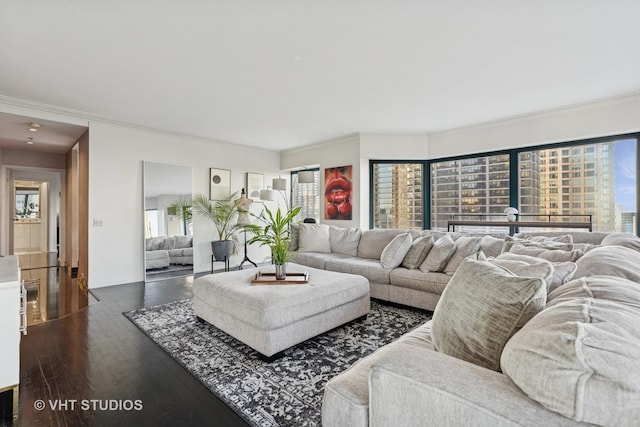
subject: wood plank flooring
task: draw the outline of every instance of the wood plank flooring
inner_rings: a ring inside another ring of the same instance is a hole
[[[21,339],[20,425],[33,426],[246,426],[245,422],[123,316],[122,312],[192,297],[193,278],[182,278],[148,283],[137,283],[96,289],[91,292],[99,300],[82,310],[62,318],[30,327],[27,335]],[[80,404],[93,399],[104,401],[141,401],[143,408],[139,410],[84,410]],[[67,404],[66,410],[52,410],[49,400]],[[45,410],[36,410],[37,400],[45,400]]]

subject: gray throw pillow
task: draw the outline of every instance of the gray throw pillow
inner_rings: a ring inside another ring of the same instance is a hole
[[[441,272],[443,270],[454,253],[456,249],[456,245],[451,236],[447,234],[436,240],[433,247],[429,252],[425,260],[420,266],[420,270],[424,272]]]
[[[432,341],[438,351],[492,370],[500,371],[500,359],[504,346],[513,334],[544,308],[546,300],[546,284],[542,279],[519,277],[504,269],[488,262],[465,259],[444,290],[434,312],[432,326]]]
[[[402,262],[402,267],[409,269],[417,269],[424,261],[429,252],[432,248],[434,244],[434,240],[432,236],[423,236],[413,241],[413,243],[409,251]]]
[[[395,237],[383,250],[381,255],[380,262],[383,268],[395,268],[399,266],[412,246],[412,236],[408,233],[402,233]]]
[[[456,250],[451,257],[443,271],[446,274],[453,275],[459,266],[465,258],[475,253],[480,249],[481,237],[468,237],[464,236],[459,238],[455,242]]]
[[[547,292],[550,292],[559,286],[570,281],[573,277],[577,269],[577,264],[571,261],[557,262],[552,262],[539,258],[526,255],[522,255],[510,252],[499,255],[495,260],[510,261],[517,261],[534,265],[547,262],[552,266],[552,276],[544,280],[547,282]],[[509,270],[521,276],[527,275],[522,271]],[[509,269],[508,265],[497,263],[508,269]],[[534,277],[541,277],[538,275],[534,275]]]
[[[325,224],[316,224],[304,223],[299,225],[299,252],[310,252],[331,253],[329,226]]]
[[[357,256],[358,247],[361,236],[361,229],[351,227],[341,228],[343,227],[329,226],[331,252],[344,254],[352,256]]]
[[[585,254],[579,250],[572,250],[550,249],[542,247],[530,246],[525,246],[517,243],[513,245],[510,251],[512,253],[531,256],[545,259],[554,262],[563,262],[568,261],[575,262]]]

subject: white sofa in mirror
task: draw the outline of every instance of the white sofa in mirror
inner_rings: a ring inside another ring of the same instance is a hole
[[[193,275],[193,247],[191,213],[188,203],[192,196],[192,167],[150,162],[144,161],[143,166],[144,221],[144,242],[145,282],[190,275]]]

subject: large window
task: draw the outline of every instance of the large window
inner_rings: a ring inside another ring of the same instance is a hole
[[[377,162],[372,165],[372,180],[373,192],[372,205],[373,227],[378,228],[423,229],[423,173],[424,167],[422,163],[387,163]]]
[[[300,206],[301,208],[300,214],[293,221],[301,221],[307,218],[314,218],[317,222],[320,217],[320,184],[319,169],[309,170],[314,173],[314,181],[311,183],[300,183],[297,176],[298,171],[291,172],[292,192],[292,206]]]
[[[636,161],[637,155],[637,140],[630,138],[591,144],[564,146],[519,152],[520,173],[519,180],[519,209],[521,214],[535,220],[537,215],[550,215],[560,221],[581,221],[590,215],[594,231],[619,231],[633,233],[637,215]]]
[[[503,213],[506,208],[512,206],[519,209],[521,220],[585,221],[590,217],[595,231],[638,233],[637,215],[639,194],[637,190],[639,133],[624,136],[601,138],[535,147],[417,162],[387,161],[371,161],[371,226],[375,228],[424,228],[447,230],[447,221],[454,218],[504,221]],[[504,227],[495,230],[504,232]]]
[[[476,219],[491,219],[493,214],[502,213],[509,204],[509,171],[510,163],[508,154],[469,158],[431,163],[431,229],[447,229],[447,222],[454,214],[458,219],[465,217]]]

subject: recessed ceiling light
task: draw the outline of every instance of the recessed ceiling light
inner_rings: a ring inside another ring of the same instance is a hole
[[[26,142],[27,144],[32,145],[34,144],[33,137],[29,137]]]
[[[29,131],[36,132],[38,131],[41,126],[40,124],[34,122],[30,122],[32,123],[29,123]]]

